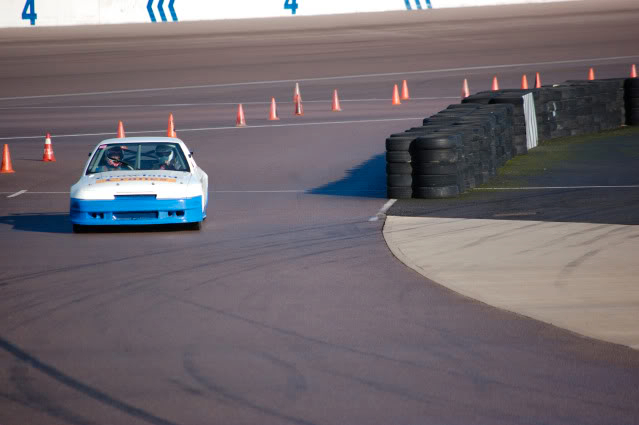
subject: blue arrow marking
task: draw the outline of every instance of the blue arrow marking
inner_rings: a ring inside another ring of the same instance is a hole
[[[431,0],[424,0],[426,1],[426,5],[428,9],[432,9],[432,7]]]
[[[169,10],[173,21],[176,22],[178,21],[178,18],[174,8],[174,4],[175,0],[170,0],[169,5]],[[431,0],[426,0],[429,1]]]
[[[162,21],[163,22],[167,22],[166,16],[164,12],[163,7],[164,0],[159,0],[158,3],[158,10],[160,14]]]
[[[420,0],[415,0],[415,1],[417,8],[417,9],[422,10],[422,6],[421,5]]]
[[[148,0],[147,6],[147,10],[149,14],[149,16],[152,22],[156,22],[156,19],[152,9],[153,1],[154,0]]]
[[[404,0],[405,2],[405,3],[407,10],[412,10],[412,8],[410,4],[410,0]]]

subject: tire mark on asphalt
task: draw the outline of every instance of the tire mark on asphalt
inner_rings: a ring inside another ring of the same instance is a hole
[[[277,410],[257,404],[228,390],[212,381],[199,372],[192,359],[192,355],[187,352],[183,358],[183,365],[185,372],[203,387],[213,393],[221,396],[226,399],[236,403],[244,407],[285,421],[302,425],[316,425],[316,423],[285,414]]]
[[[224,317],[250,324],[256,327],[268,330],[279,334],[296,338],[309,342],[334,349],[355,354],[366,357],[371,357],[376,359],[420,368],[424,366],[423,364],[411,361],[399,359],[375,353],[369,352],[346,346],[333,343],[316,338],[303,335],[295,331],[281,328],[273,325],[268,324],[217,308],[209,306],[193,301],[173,296],[174,300]]]
[[[16,358],[67,387],[81,393],[98,402],[116,409],[130,416],[137,418],[153,425],[177,425],[176,423],[166,420],[127,403],[110,396],[103,392],[65,374],[61,371],[41,361],[0,336],[0,349],[2,349]]]

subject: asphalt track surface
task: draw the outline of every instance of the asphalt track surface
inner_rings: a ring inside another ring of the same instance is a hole
[[[495,73],[503,86],[517,86],[523,72],[541,72],[544,84],[585,77],[588,66],[595,66],[599,78],[626,76],[630,63],[639,61],[639,7],[633,1],[587,2],[561,4],[259,21],[0,31],[0,142],[9,143],[16,174],[0,176],[0,383],[0,424],[8,424],[590,424],[639,422],[639,353],[627,348],[592,340],[461,297],[412,272],[394,258],[383,242],[381,220],[369,221],[384,203],[384,135],[410,127],[458,99],[462,78],[469,78],[472,92],[485,89]],[[179,230],[125,231],[72,235],[68,218],[68,189],[77,179],[91,147],[115,132],[117,120],[123,119],[128,135],[162,134],[169,111],[175,114],[178,134],[195,152],[198,163],[209,173],[212,188],[208,222],[200,233]],[[398,107],[390,107],[391,87],[406,77],[414,99]],[[53,134],[56,163],[40,163],[44,132]],[[292,117],[293,82],[301,81],[305,117]],[[266,120],[269,97],[278,99],[281,119],[275,126]],[[244,102],[249,128],[233,129],[238,102]],[[331,92],[339,88],[344,112],[329,113]]]

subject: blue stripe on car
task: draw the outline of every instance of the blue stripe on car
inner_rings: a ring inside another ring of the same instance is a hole
[[[70,219],[73,224],[86,225],[131,225],[164,224],[199,222],[203,220],[202,201],[202,195],[190,198],[159,200],[152,196],[126,196],[117,198],[113,200],[87,200],[72,198],[70,202]]]

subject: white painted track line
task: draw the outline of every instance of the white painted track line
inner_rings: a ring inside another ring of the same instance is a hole
[[[368,221],[370,222],[374,222],[380,220],[378,219],[384,218],[386,213],[391,206],[398,200],[394,199],[390,199],[382,206],[375,216],[371,217]]]
[[[21,190],[19,191],[14,193],[6,197],[9,198],[13,198],[21,195],[27,192],[27,190]]]
[[[639,58],[639,55],[631,55],[627,56],[619,56],[551,61],[527,63],[504,64],[450,68],[427,70],[381,73],[336,76],[263,81],[243,82],[202,85],[183,86],[159,88],[135,89],[94,92],[60,94],[10,97],[0,98],[0,101],[65,97],[89,96],[119,94],[165,91],[186,90],[190,90],[210,88],[218,88],[239,86],[262,85],[302,82],[321,81],[393,76],[402,76],[424,74],[430,74],[484,70],[489,70],[509,68],[526,67],[583,63],[589,63],[616,60],[623,60]]]
[[[0,107],[0,110],[28,110],[41,109],[45,110],[50,109],[83,109],[87,108],[98,109],[107,109],[111,108],[115,109],[124,108],[151,108],[174,107],[218,106],[227,106],[232,105],[237,106],[240,102],[244,105],[270,105],[270,101],[240,101],[236,102],[215,102],[193,103],[157,104],[133,104],[111,105],[84,105],[64,106],[60,105],[52,106],[30,106]],[[388,102],[389,98],[353,99],[346,99],[340,98],[340,103],[357,102]],[[411,97],[410,101],[423,100],[433,100],[460,99],[460,96],[441,96],[439,97]],[[333,100],[306,100],[305,98],[304,103],[324,103],[330,105]],[[287,104],[293,104],[293,102],[277,101],[278,105]]]
[[[253,128],[286,127],[295,127],[302,126],[323,125],[352,124],[378,122],[407,121],[412,120],[422,121],[424,117],[407,117],[405,118],[390,118],[363,120],[333,121],[280,124],[256,125],[250,125],[243,127],[232,126],[216,127],[195,128],[189,129],[179,129],[178,133],[198,131],[233,130],[245,130]],[[104,133],[67,134],[52,134],[52,138],[71,137],[107,136],[115,136],[117,133],[109,132]],[[42,139],[42,135],[36,136],[26,136],[4,137],[0,138],[0,140],[11,140]],[[162,133],[166,133],[166,129],[160,130],[130,131],[127,130],[126,134],[139,134]]]

